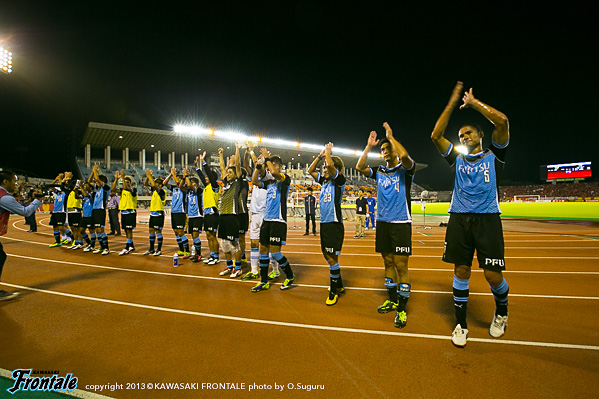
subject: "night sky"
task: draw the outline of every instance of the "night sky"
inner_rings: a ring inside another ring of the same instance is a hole
[[[430,133],[457,80],[474,89],[474,96],[508,115],[512,137],[503,182],[539,182],[539,165],[592,160],[595,174],[599,170],[597,122],[597,28],[590,7],[566,3],[541,7],[528,5],[508,6],[500,2],[461,2],[439,8],[431,2],[387,7],[377,2],[364,2],[359,6],[332,6],[313,1],[271,3],[267,6],[249,2],[240,6],[230,2],[195,3],[147,2],[103,4],[56,2],[0,2],[0,40],[14,52],[14,74],[0,74],[0,121],[2,165],[53,178],[60,171],[72,168],[72,158],[83,155],[80,141],[89,121],[170,130],[175,123],[192,122],[219,129],[235,128],[250,134],[262,134],[313,143],[333,142],[340,147],[363,149],[371,129],[383,135],[382,123],[388,121],[414,160],[430,165],[416,175],[415,182],[440,190],[452,188],[451,172],[430,141]],[[493,126],[472,109],[455,112],[445,136],[457,143],[457,129],[465,122],[477,122],[490,134]]]

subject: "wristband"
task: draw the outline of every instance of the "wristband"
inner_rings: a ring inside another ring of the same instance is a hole
[[[256,164],[256,168],[257,170],[261,170],[262,168],[262,164]]]
[[[269,158],[265,158],[264,160],[265,164],[267,162],[271,162],[271,159]]]

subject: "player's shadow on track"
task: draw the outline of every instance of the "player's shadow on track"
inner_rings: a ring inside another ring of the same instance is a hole
[[[467,320],[469,328],[473,327],[488,328],[493,316],[494,308],[494,303],[490,306],[487,304],[488,298],[477,295],[470,295],[468,302]],[[445,317],[448,328],[454,329],[455,321],[455,312],[453,296],[444,294],[431,295],[429,302],[429,307],[430,311]],[[446,282],[438,282],[431,285],[431,290],[440,291],[446,292],[448,289]],[[449,286],[449,291],[453,289]]]
[[[86,281],[95,279],[100,277],[104,277],[111,274],[119,272],[118,270],[105,270],[101,271],[97,271],[77,274],[46,282],[39,284],[29,286],[34,289],[45,290],[50,290],[65,284]],[[17,300],[21,297],[25,297],[25,296],[38,293],[37,291],[25,290],[19,291],[19,297],[15,300]]]

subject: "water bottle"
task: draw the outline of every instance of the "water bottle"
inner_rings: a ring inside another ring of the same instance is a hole
[[[173,267],[177,267],[179,266],[178,261],[178,253],[175,253],[173,256]]]
[[[196,250],[195,245],[192,245],[191,248],[191,258],[194,258],[196,254]]]

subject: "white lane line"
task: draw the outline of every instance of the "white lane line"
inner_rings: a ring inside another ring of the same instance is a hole
[[[32,257],[12,254],[7,254],[8,256],[44,262],[63,264],[69,266],[73,265],[91,268],[120,271],[127,272],[176,277],[190,278],[202,280],[212,280],[224,282],[241,283],[247,283],[254,284],[256,281],[242,281],[239,279],[182,274],[133,269],[114,267],[83,263]],[[542,295],[522,294],[510,293],[510,297],[544,298],[553,299],[570,299],[593,300],[599,300],[599,297],[587,296]],[[419,293],[436,294],[453,295],[453,292],[447,291],[413,290],[410,292]],[[345,287],[349,290],[374,291],[386,291],[386,289],[381,288],[359,287]],[[328,286],[307,284],[294,284],[295,286],[300,287],[317,288],[321,289],[328,288]],[[481,296],[491,296],[493,293],[479,293],[470,291],[470,295]],[[271,283],[271,285],[279,285],[282,283]]]
[[[208,313],[163,307],[100,298],[39,289],[31,287],[2,283],[5,285],[15,288],[77,299],[150,310],[195,316],[239,322],[280,326],[285,327],[319,330],[338,332],[415,338],[442,340],[450,340],[450,335],[440,335],[409,333],[392,331],[374,330],[308,324],[266,320]],[[537,347],[599,351],[599,346],[589,345],[556,343],[550,342],[524,341],[477,338],[468,337],[470,342],[476,342],[505,345],[513,345]]]
[[[529,240],[517,239],[511,240],[508,238],[504,239],[506,243],[512,242],[517,243],[528,243],[567,242],[579,242],[588,239],[598,240],[594,237],[563,235],[565,237],[572,237],[576,239],[559,239],[553,240],[541,239],[535,240],[531,239]],[[519,247],[507,247],[505,248],[522,249],[556,249],[556,247]],[[444,243],[444,238],[439,239],[419,239],[423,242],[428,243],[432,243],[436,242],[440,243]],[[164,229],[163,236],[166,238],[174,238],[175,236],[172,231]],[[319,243],[312,244],[308,243],[296,244],[292,243],[288,243],[287,246],[299,245],[303,246],[307,245],[312,246],[320,246]],[[589,246],[591,247],[568,247],[568,249],[598,249],[599,247]],[[373,245],[353,245],[345,243],[346,246],[351,247],[364,247],[369,248]],[[15,229],[26,232],[26,230],[17,226],[18,220],[12,224]],[[374,237],[367,237],[365,242],[370,242],[374,243]],[[318,240],[320,238],[311,236],[306,239],[311,241]],[[350,234],[344,238],[349,241],[353,240],[353,236]],[[40,219],[40,224],[47,227],[52,231],[52,226],[43,224]],[[36,233],[50,236],[54,235],[50,233],[38,232]],[[137,229],[134,231],[138,234],[145,233],[145,229],[143,232]],[[442,246],[436,247],[427,246],[421,248],[442,248]],[[303,236],[303,234],[297,234],[298,237],[306,240]],[[288,235],[296,236],[295,234],[289,234],[292,231],[288,231]],[[555,237],[555,235],[550,235],[550,237]],[[591,242],[595,245],[595,240]],[[541,237],[546,235],[537,235]]]
[[[505,259],[533,259],[556,260],[599,260],[599,256],[566,256],[562,257],[558,256],[506,256]],[[354,253],[342,253],[342,256],[347,257],[365,256],[366,257],[376,257],[380,259],[381,255],[377,253],[366,254]],[[322,255],[322,252],[291,251],[283,250],[282,252],[286,254],[315,255]],[[49,244],[33,241],[20,239],[4,236],[3,239],[40,245],[47,245]],[[440,255],[435,254],[433,255],[424,255],[414,254],[410,257],[415,258],[440,259]],[[165,245],[168,247],[176,247],[169,245]]]
[[[540,271],[518,270],[504,270],[503,273],[508,274],[546,274],[569,275],[599,275],[599,272],[589,271]],[[454,272],[454,268],[425,268],[409,267],[409,271],[444,272]],[[379,266],[354,266],[341,264],[341,269],[358,269],[379,271],[384,267],[382,264]],[[324,268],[329,269],[328,265],[309,264],[293,263],[292,266],[294,266]],[[482,269],[474,268],[470,271],[477,273],[483,273]]]

